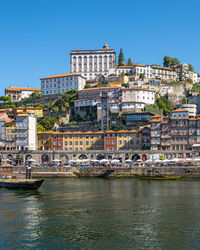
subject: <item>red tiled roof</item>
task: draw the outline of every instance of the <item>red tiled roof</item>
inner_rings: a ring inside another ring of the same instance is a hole
[[[159,122],[157,123],[162,122],[160,120],[156,119],[148,121],[151,122]]]
[[[47,79],[58,78],[62,77],[75,76],[79,76],[83,77],[79,74],[74,73],[70,73],[68,74],[64,74],[54,75],[47,77],[39,79],[42,80]]]
[[[122,88],[122,92],[124,90],[135,90],[146,91],[155,92],[155,90],[146,89],[144,88],[145,89],[141,88]]]
[[[9,91],[41,91],[41,89],[37,88],[23,87],[9,87],[4,90]]]
[[[8,119],[9,118],[7,114],[5,113],[1,114],[0,115],[0,119]]]
[[[187,110],[181,109],[177,109],[175,110],[171,111],[173,112],[189,112]]]
[[[101,87],[93,88],[83,89],[78,92],[81,92],[86,91],[99,90],[104,90],[109,89],[107,90],[112,89],[117,89],[120,87],[116,86],[111,86],[113,87]]]

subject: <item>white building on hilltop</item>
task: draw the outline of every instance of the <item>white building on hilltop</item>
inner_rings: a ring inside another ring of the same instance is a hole
[[[82,76],[75,73],[71,73],[69,74],[55,75],[47,77],[41,79],[41,85],[42,95],[46,95],[59,94],[65,93],[67,91],[72,89],[81,90],[84,88],[86,81],[86,79]]]
[[[39,92],[40,94],[41,90],[42,89],[37,88],[23,87],[13,87],[11,86],[5,89],[5,96],[9,96],[11,97],[11,101],[20,101],[25,98],[28,98],[31,94],[35,92]]]
[[[108,76],[109,69],[113,68],[115,67],[116,59],[116,54],[114,50],[109,47],[106,42],[102,49],[96,50],[72,50],[70,53],[71,69],[71,73],[76,73],[81,75],[87,79],[87,80],[91,80],[94,79],[100,75]]]

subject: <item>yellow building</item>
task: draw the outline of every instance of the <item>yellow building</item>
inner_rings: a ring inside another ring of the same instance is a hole
[[[26,114],[32,114],[36,116],[37,117],[43,117],[43,108],[41,107],[29,107],[25,108],[25,110]]]
[[[52,134],[55,132],[49,131],[45,132],[39,132],[37,133],[38,137],[38,149],[41,150],[51,150],[52,148]]]
[[[141,137],[141,133],[140,133],[136,130],[127,131],[125,130],[121,130],[116,132],[117,136],[117,150],[140,150],[141,148],[142,142]]]
[[[14,110],[14,115],[15,117],[22,114],[26,114],[31,115],[31,114],[37,117],[43,117],[43,108],[41,107],[30,107],[32,106],[24,108],[23,107],[19,107]]]
[[[16,121],[10,119],[6,119],[5,128],[6,131],[5,132],[6,146],[6,150],[16,150]]]
[[[87,132],[65,132],[63,136],[63,150],[74,151],[97,150],[103,150],[104,146],[103,132],[99,131],[100,132],[95,132],[89,131]]]
[[[38,150],[57,150],[74,151],[74,152],[78,151],[101,150],[111,150],[111,146],[113,150],[140,150],[142,146],[141,137],[141,133],[135,130],[128,131],[124,130],[118,131],[109,131],[105,132],[105,133],[101,131],[95,132],[90,131],[86,132],[63,132],[65,133],[59,132],[55,132],[51,131],[45,132],[38,132]]]
[[[119,87],[123,84],[125,84],[129,82],[129,80],[128,76],[124,76],[126,75],[122,76],[110,76],[108,79],[109,84],[113,87],[114,86],[119,86]]]

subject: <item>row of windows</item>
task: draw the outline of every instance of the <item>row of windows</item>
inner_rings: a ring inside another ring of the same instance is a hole
[[[40,81],[43,83],[50,83],[48,82],[52,83],[51,82],[63,81],[67,81],[76,80],[77,78],[77,76],[69,76],[71,77],[67,77],[55,78],[43,80]]]
[[[70,82],[68,83],[64,83],[60,84],[62,83],[52,84],[46,84],[48,85],[42,84],[41,88],[42,86],[42,89],[47,88],[54,88],[69,87],[67,88],[72,87],[77,85],[77,82]]]

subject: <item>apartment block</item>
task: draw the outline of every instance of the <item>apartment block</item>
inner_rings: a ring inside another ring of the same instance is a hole
[[[47,77],[41,78],[41,87],[42,95],[53,95],[65,93],[67,91],[73,89],[79,90],[83,89],[86,83],[86,78],[78,74],[74,73],[69,73],[71,74],[54,75]]]

